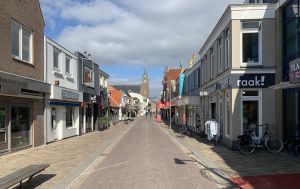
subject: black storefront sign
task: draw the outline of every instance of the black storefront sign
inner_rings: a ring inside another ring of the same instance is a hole
[[[262,74],[234,74],[230,75],[208,87],[204,90],[200,91],[200,96],[204,96],[212,94],[220,90],[223,90],[233,88],[267,88],[274,85],[275,83],[275,73],[266,73]]]
[[[289,79],[291,83],[299,83],[300,81],[300,59],[298,59],[291,61],[289,64]]]
[[[271,73],[267,73],[265,74],[246,74],[238,76],[237,80],[237,84],[236,82],[238,88],[267,88],[275,84],[275,74]]]

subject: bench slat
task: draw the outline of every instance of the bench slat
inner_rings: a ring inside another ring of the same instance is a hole
[[[30,165],[15,172],[4,177],[0,179],[0,189],[5,189],[18,183],[19,183],[24,180],[42,171],[48,167],[50,166],[47,164],[39,164],[37,165]]]

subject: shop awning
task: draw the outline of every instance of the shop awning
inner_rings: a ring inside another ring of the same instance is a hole
[[[75,107],[79,107],[80,105],[79,101],[78,103],[74,102],[63,102],[53,101],[49,103],[51,106],[60,106]]]
[[[269,88],[277,90],[279,89],[283,89],[294,88],[300,87],[300,83],[294,83],[286,82],[282,82],[280,83],[269,87]]]
[[[178,98],[180,97],[173,98],[171,101],[172,106],[184,106],[188,105],[193,106],[199,106],[200,104],[200,96],[181,96],[183,97]]]

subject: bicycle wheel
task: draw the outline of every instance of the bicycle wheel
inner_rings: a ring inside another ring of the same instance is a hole
[[[275,136],[271,136],[267,138],[265,142],[265,145],[269,152],[273,153],[277,153],[281,151],[283,147],[283,144],[280,138]]]
[[[252,142],[248,142],[246,143],[240,140],[238,143],[238,147],[240,152],[247,155],[250,154],[252,154],[254,151],[255,150],[252,144]]]

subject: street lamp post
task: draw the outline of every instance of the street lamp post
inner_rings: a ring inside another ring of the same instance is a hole
[[[169,100],[170,105],[170,109],[169,113],[170,111],[169,118],[170,116],[169,125],[170,130],[172,128],[171,125],[171,120],[172,122],[171,117],[172,109],[171,100],[172,90],[173,88],[174,93],[176,89],[175,82],[174,80],[170,80],[168,81],[163,81],[163,83],[170,83],[170,88],[167,88],[168,92],[169,90],[170,96],[169,94],[170,99]]]
[[[170,103],[169,101],[170,105],[170,126],[169,126],[171,130],[171,121],[172,121],[171,117],[172,119],[171,115],[172,111],[171,98],[172,90],[171,89],[169,90],[170,96]],[[171,88],[172,88],[171,84],[170,87]]]

